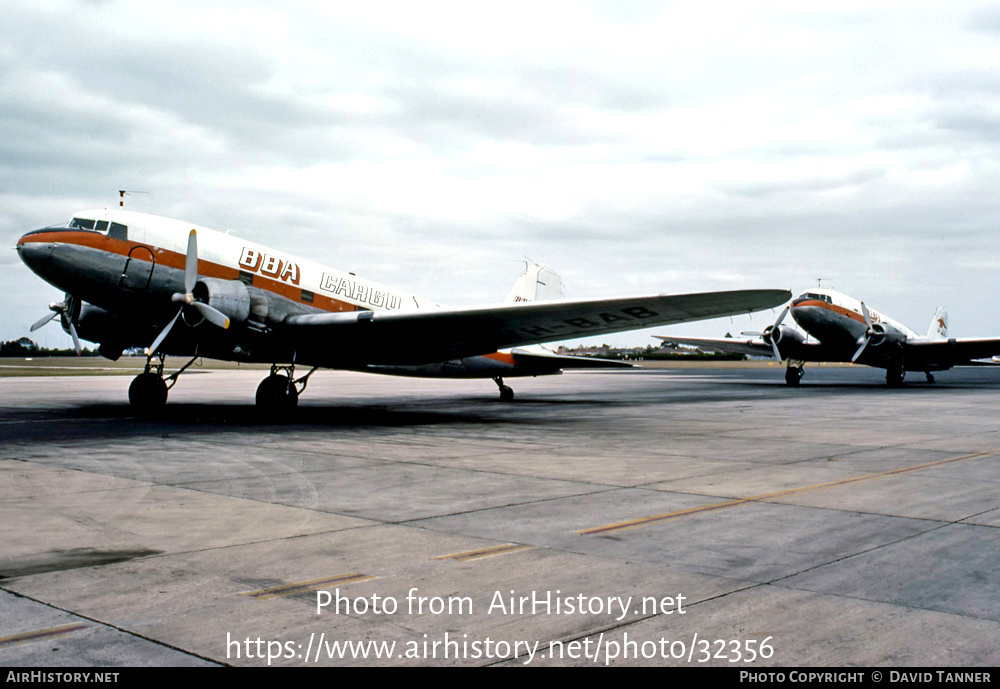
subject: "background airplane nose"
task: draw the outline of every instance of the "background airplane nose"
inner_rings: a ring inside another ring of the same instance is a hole
[[[52,245],[48,242],[26,241],[26,238],[30,235],[26,235],[19,240],[16,248],[21,260],[30,268],[36,272],[47,264],[51,257]]]

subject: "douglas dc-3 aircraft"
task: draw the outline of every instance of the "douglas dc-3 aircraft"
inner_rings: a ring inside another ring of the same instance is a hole
[[[863,303],[834,290],[817,288],[800,295],[781,311],[775,323],[760,333],[744,332],[750,338],[697,338],[654,336],[664,341],[750,355],[771,356],[778,361],[787,360],[786,384],[794,386],[799,384],[805,362],[853,362],[886,369],[886,382],[891,386],[901,385],[906,371],[924,372],[929,383],[934,381],[932,373],[1000,353],[1000,339],[954,339],[947,336],[947,314],[943,308],[937,309],[926,336],[920,336],[900,323],[868,307]],[[803,333],[781,324],[787,313],[817,342],[807,341]]]
[[[521,279],[504,304],[469,308],[447,308],[400,290],[225,234],[172,219],[117,209],[79,212],[66,224],[26,233],[16,244],[20,257],[37,275],[66,293],[64,301],[48,306],[53,313],[34,324],[32,331],[58,316],[80,352],[80,338],[99,343],[101,355],[116,360],[127,347],[147,347],[146,370],[134,379],[128,395],[134,407],[153,410],[166,402],[167,390],[198,357],[271,364],[271,373],[256,390],[257,406],[274,409],[293,408],[311,373],[320,367],[403,375],[461,378],[493,378],[505,401],[514,397],[503,377],[557,374],[564,368],[606,366],[607,362],[559,356],[532,344],[737,314],[775,307],[791,297],[786,290],[759,290],[576,301],[538,301],[559,294],[539,285],[552,275],[537,266]],[[166,354],[192,357],[179,371],[164,378],[164,358]],[[311,367],[306,375],[295,379],[295,366]]]

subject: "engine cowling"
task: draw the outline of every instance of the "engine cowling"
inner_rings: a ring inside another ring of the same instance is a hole
[[[196,282],[192,292],[195,299],[216,309],[224,314],[234,323],[242,323],[250,318],[252,307],[252,302],[247,285],[239,280],[223,280],[215,278],[204,278]]]
[[[878,347],[887,344],[898,343],[905,340],[906,336],[890,325],[882,323],[874,323],[871,326],[867,339],[869,344],[874,347]]]
[[[783,344],[800,344],[805,341],[805,337],[798,331],[792,328],[781,326],[777,328],[769,331],[767,336],[779,347]]]
[[[195,299],[212,307],[221,312],[237,325],[249,321],[266,326],[281,326],[289,316],[311,313],[310,309],[283,296],[253,286],[249,286],[239,280],[225,280],[214,278],[202,278],[195,285],[192,292]]]
[[[794,348],[794,346],[805,342],[805,337],[797,330],[779,324],[776,326],[768,326],[762,334],[762,339],[773,346],[771,347],[776,350],[774,355],[776,359],[785,359]]]

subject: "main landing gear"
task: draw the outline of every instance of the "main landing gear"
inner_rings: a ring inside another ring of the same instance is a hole
[[[500,398],[502,402],[512,402],[514,398],[514,391],[508,386],[504,385],[502,377],[496,377],[492,379],[498,386],[500,394]]]
[[[312,368],[306,375],[296,380],[294,376],[294,364],[287,366],[280,366],[273,363],[270,375],[261,382],[256,391],[256,404],[259,409],[280,412],[288,411],[294,409],[297,405],[299,394],[305,390],[309,377],[316,371],[317,367]]]
[[[788,386],[798,386],[804,373],[804,365],[801,363],[792,363],[790,362],[786,368],[785,381]]]
[[[902,385],[905,375],[905,371],[902,365],[895,364],[888,367],[886,371],[886,382],[889,387],[897,387]],[[928,382],[932,382],[933,378]]]
[[[134,378],[129,389],[129,400],[131,405],[137,412],[146,413],[157,411],[165,405],[169,390],[176,382],[179,376],[200,357],[195,356],[177,371],[164,378],[165,355],[158,353],[148,356],[144,372]],[[280,412],[292,410],[297,406],[298,396],[306,387],[309,378],[318,368],[312,368],[307,374],[298,379],[294,379],[294,365],[282,366],[274,364],[268,377],[263,380],[256,390],[256,403],[259,409]]]
[[[133,379],[129,389],[129,399],[131,407],[140,412],[151,412],[163,407],[166,402],[169,390],[176,382],[179,376],[200,357],[195,356],[177,371],[164,378],[163,373],[165,361],[165,355],[158,353],[148,356],[144,371]],[[153,363],[154,356],[158,359],[158,363]]]

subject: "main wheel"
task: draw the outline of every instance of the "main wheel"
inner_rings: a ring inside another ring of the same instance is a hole
[[[803,375],[803,369],[799,367],[791,366],[786,368],[785,379],[786,384],[790,386],[798,386]]]
[[[129,400],[132,407],[138,411],[146,412],[160,409],[166,402],[168,393],[166,384],[161,376],[151,372],[145,372],[136,376],[129,387]]]
[[[892,366],[887,369],[886,376],[886,381],[888,386],[893,387],[901,386],[903,382],[905,374],[905,371],[902,366]]]
[[[270,375],[261,382],[256,391],[256,403],[258,408],[279,411],[285,411],[293,409],[297,406],[298,392],[287,376],[281,375]]]

